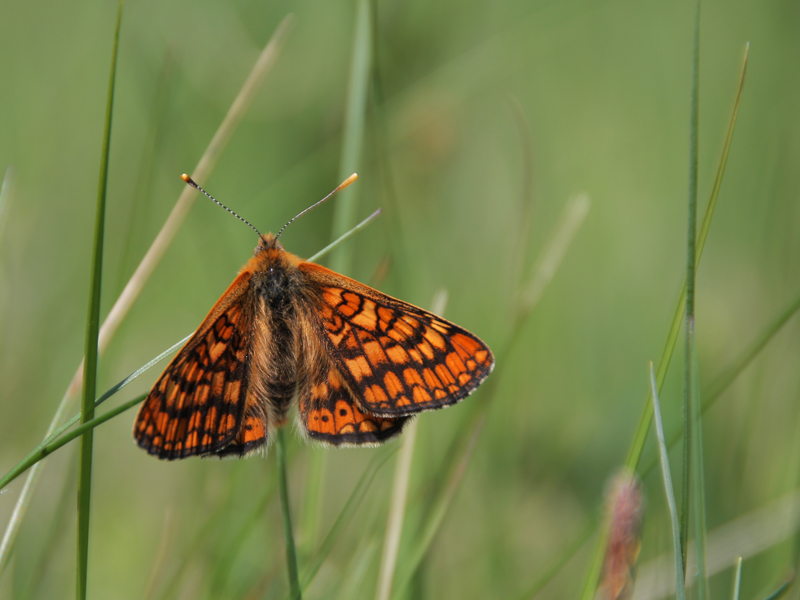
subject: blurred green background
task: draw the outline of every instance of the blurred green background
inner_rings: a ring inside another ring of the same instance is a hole
[[[450,293],[445,315],[500,350],[510,337],[516,296],[570,196],[586,192],[592,207],[555,277],[495,375],[499,385],[462,483],[410,588],[409,598],[518,598],[574,543],[602,507],[604,483],[625,459],[648,389],[648,361],[659,358],[684,275],[693,4],[689,2],[419,1],[374,1],[374,69],[356,191],[358,219],[383,206],[383,216],[351,240],[354,260],[346,274],[424,307],[441,287]],[[185,186],[178,176],[193,169],[264,45],[288,12],[296,17],[282,54],[204,187],[259,228],[272,231],[338,184],[356,2],[136,1],[124,8],[112,137],[103,296],[105,316]],[[0,469],[4,474],[39,441],[82,355],[98,169],[116,3],[91,1],[55,3],[3,2],[0,23],[0,166],[10,184],[0,224]],[[747,81],[725,180],[698,278],[697,327],[701,388],[724,370],[800,291],[800,168],[800,3],[704,2],[701,17],[699,189],[701,210],[708,198],[733,103],[746,40],[752,42]],[[282,598],[287,592],[273,450],[265,460],[158,462],[133,445],[131,410],[96,430],[89,591],[92,598]],[[797,488],[800,446],[798,322],[791,320],[705,416],[708,530],[761,508]],[[98,386],[103,391],[194,329],[253,251],[255,235],[211,203],[200,198],[101,361]],[[0,576],[0,597],[65,598],[74,595],[76,450],[73,443],[50,460],[7,569]],[[289,474],[303,570],[312,547],[332,524],[376,449],[317,449],[291,434]],[[382,469],[309,590],[308,598],[373,598],[395,462],[393,457]],[[447,449],[466,423],[477,395],[458,407],[421,416],[398,568],[401,572],[431,493],[448,464]],[[785,534],[744,562],[742,598],[764,596],[796,563],[796,519],[778,521]],[[660,475],[656,470],[644,480],[648,500],[641,559],[644,563],[672,549]],[[330,241],[335,199],[294,224],[281,239],[289,251],[308,257]],[[315,543],[303,528],[308,464],[325,452],[319,533]],[[588,542],[552,580],[539,598],[577,597],[592,547]],[[681,419],[682,359],[680,342],[662,396],[666,427],[673,432]],[[25,479],[19,478],[0,497],[0,523],[4,528]],[[156,367],[110,402],[115,403],[147,390],[162,367]],[[729,597],[731,573],[726,567],[710,581],[715,597]],[[517,239],[527,210],[533,215],[526,246]],[[643,463],[656,455],[651,433]]]

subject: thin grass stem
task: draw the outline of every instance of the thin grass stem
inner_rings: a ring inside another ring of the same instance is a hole
[[[0,480],[0,491],[4,488],[27,469],[33,465],[30,461],[34,456],[40,456],[40,451],[57,439],[74,424],[80,420],[80,413],[75,415],[45,438],[42,442],[33,449],[25,459],[19,463]],[[97,407],[156,364],[180,348],[192,335],[185,338],[140,368],[107,391],[96,400],[94,404]]]
[[[109,313],[100,329],[98,341],[99,353],[102,354],[168,247],[193,204],[195,197],[190,188],[185,186],[176,204],[153,243]],[[285,40],[292,18],[290,14],[282,21],[263,51],[210,143],[193,172],[195,178],[202,181],[210,174],[268,72],[274,63]],[[29,474],[14,508],[0,548],[0,572],[6,564],[15,539],[41,475],[43,464],[36,464]],[[83,381],[83,361],[81,361],[53,416],[45,437],[50,436],[63,419],[69,404],[81,389]]]
[[[692,428],[697,424],[694,420],[694,402],[693,393],[695,376],[693,370],[692,357],[694,342],[696,259],[698,149],[699,109],[699,19],[700,1],[696,0],[695,7],[694,40],[693,46],[690,124],[688,215],[686,279],[684,373],[683,436],[683,449],[682,454],[683,470],[682,498],[680,508],[680,525],[684,571],[686,567],[686,551],[688,539],[690,504],[693,492],[692,481],[699,482],[693,475],[693,444],[696,440]],[[699,600],[705,600],[701,585]]]
[[[650,367],[650,380],[654,411],[654,418],[665,491],[671,520],[674,554],[676,593],[678,600],[685,600],[685,587],[684,552],[681,545],[681,536],[674,491],[668,454],[665,442],[660,406],[658,398],[658,388],[652,361]]]
[[[698,364],[693,330],[691,330],[690,359],[692,367],[692,404],[692,430],[694,436],[692,458],[692,507],[694,514],[694,527],[695,549],[697,568],[697,575],[700,579],[697,587],[699,600],[710,598],[709,582],[706,565],[706,546],[707,528],[705,498],[704,459],[704,450],[702,430],[702,407],[698,387]]]
[[[30,462],[33,456],[40,456],[40,451],[55,440],[79,420],[80,414],[74,416],[59,427],[50,432],[41,443],[34,448],[31,453],[3,477],[0,481],[0,491],[28,468],[38,463],[38,461]],[[95,401],[95,408],[101,404],[145,372],[182,347],[194,334],[192,333],[166,350],[115,385],[107,391]],[[331,244],[314,255],[313,259],[319,259],[337,245],[365,226],[375,217],[379,210]],[[2,549],[10,548],[11,543],[4,538]],[[3,556],[9,556],[4,551]]]
[[[13,176],[14,172],[10,165],[6,170],[0,190],[0,242],[2,242],[6,228],[7,218],[9,210],[10,200],[12,195],[14,178]]]
[[[763,600],[779,600],[785,597],[795,580],[795,576],[794,574],[785,582],[774,592]]]
[[[362,474],[328,533],[313,557],[309,562],[308,568],[303,578],[302,589],[306,590],[329,554],[339,536],[355,513],[365,496],[378,472],[395,453],[396,448],[389,448],[388,451],[375,455],[372,460]]]
[[[742,561],[742,557],[739,557],[736,567],[734,578],[734,583],[732,596],[732,600],[739,600],[740,592],[741,577]]]
[[[281,509],[282,523],[290,591],[291,600],[302,600],[302,595],[299,580],[296,549],[292,526],[288,490],[288,485],[286,463],[285,427],[280,427],[276,433],[276,457],[278,465],[278,486]]]
[[[397,561],[399,547],[405,514],[405,510],[415,442],[419,419],[419,416],[405,428],[402,445],[396,466],[383,549],[380,566],[376,591],[376,600],[389,600]],[[431,311],[435,314],[443,316],[445,311],[447,300],[447,289],[442,289],[435,295],[431,305]]]
[[[340,180],[359,170],[366,124],[366,110],[372,59],[372,25],[370,0],[358,0],[356,4],[355,27],[344,122],[340,169]],[[319,520],[324,499],[323,492],[327,458],[328,454],[324,452],[314,452],[309,455],[308,478],[305,493],[302,530],[305,550],[310,554],[310,549],[314,547],[319,534]],[[334,212],[332,226],[332,238],[338,238],[353,227],[356,213],[357,191],[353,185],[339,192]],[[352,260],[352,247],[341,246],[332,254],[330,265],[334,271],[346,274],[350,272]]]
[[[364,133],[366,125],[366,111],[372,56],[372,26],[370,0],[357,0],[353,50],[351,58],[349,86],[345,117],[342,150],[339,172],[341,181],[353,172],[358,172],[361,161]],[[357,190],[351,187],[340,192],[332,224],[333,238],[339,237],[354,226],[356,212]],[[331,258],[331,268],[338,272],[349,272],[352,261],[352,247],[340,247]]]
[[[800,310],[800,295],[746,348],[741,355],[710,384],[707,392],[701,395],[703,413],[710,409],[722,394],[751,363],[789,320],[793,316]],[[679,430],[672,434],[667,445],[671,449],[681,438],[683,433]],[[655,459],[641,469],[642,478],[646,477],[656,465],[658,459]]]
[[[359,231],[367,225],[381,214],[381,209],[379,208],[365,219],[318,252],[308,259],[309,262],[314,262],[318,260],[323,256],[333,250],[352,235]]]
[[[704,215],[697,241],[696,252],[696,264],[699,266],[705,244],[714,213],[732,142],[745,80],[748,55],[747,50],[744,55],[737,92],[720,160],[718,166],[714,185]],[[686,290],[686,282],[684,282],[674,313],[663,351],[659,360],[656,375],[659,392],[662,387],[668,370],[677,340],[681,324],[685,316]],[[636,470],[646,441],[652,417],[652,407],[649,392],[625,463],[629,469]]]
[[[471,434],[467,441],[467,446],[458,458],[441,493],[434,500],[417,542],[411,552],[408,559],[404,562],[402,574],[398,578],[399,582],[391,598],[397,600],[404,598],[414,575],[422,562],[445,517],[468,466],[485,422],[485,414],[483,414],[471,430]]]
[[[89,300],[85,340],[85,354],[81,416],[81,423],[85,424],[94,418],[98,353],[98,340],[100,325],[100,306],[104,242],[104,233],[111,134],[118,47],[123,3],[119,1],[113,43],[102,147],[94,232]],[[81,438],[78,480],[78,502],[76,594],[77,600],[85,600],[87,593],[88,571],[89,532],[91,508],[93,441],[93,429],[85,432]]]
[[[391,598],[397,599],[403,597],[437,532],[454,497],[481,433],[488,409],[497,390],[505,362],[512,351],[523,330],[523,326],[556,273],[591,207],[589,197],[583,193],[567,201],[558,222],[533,267],[529,282],[523,285],[511,335],[496,355],[497,368],[485,384],[475,401],[467,424],[453,442],[449,453],[450,459],[443,462],[450,467],[445,472],[436,474],[436,479],[445,482],[432,496],[430,507],[425,516],[420,531],[409,552],[410,558],[403,561],[403,569],[398,578],[398,583]]]

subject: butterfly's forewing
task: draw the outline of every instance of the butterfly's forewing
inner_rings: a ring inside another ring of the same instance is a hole
[[[468,331],[417,307],[395,299],[318,265],[305,262],[299,267],[316,285],[319,295],[318,317],[322,334],[339,371],[365,411],[382,417],[397,417],[448,406],[456,403],[474,391],[494,368],[494,358],[488,346]]]
[[[243,270],[216,304],[197,331],[159,378],[138,413],[134,427],[134,436],[140,446],[150,453],[164,459],[176,459],[196,455],[219,454],[243,454],[262,444],[266,436],[262,419],[249,413],[245,416],[250,374],[249,356],[252,343],[255,306],[249,284],[251,273]]]

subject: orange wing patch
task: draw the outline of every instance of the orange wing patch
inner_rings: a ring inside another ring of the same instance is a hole
[[[163,459],[176,459],[197,455],[246,453],[263,443],[266,438],[263,421],[255,417],[244,419],[246,400],[250,374],[249,351],[251,345],[253,316],[248,304],[249,273],[243,273],[232,284],[198,330],[163,373],[140,408],[134,427],[134,436],[138,444],[151,454]]]
[[[379,444],[400,433],[407,418],[384,418],[372,415],[361,410],[336,369],[329,365],[315,371],[299,389],[299,409],[300,419],[306,432],[313,439],[334,445],[360,445]]]
[[[316,265],[306,267],[307,263],[300,266],[308,275],[320,279],[319,328],[341,375],[356,397],[361,408],[369,413],[384,417],[398,417],[452,405],[471,394],[494,368],[494,359],[487,345],[471,333],[422,309],[395,299]]]

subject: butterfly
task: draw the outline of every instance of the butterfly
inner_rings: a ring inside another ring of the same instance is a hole
[[[425,310],[389,296],[363,284],[287,252],[278,240],[279,235],[261,234],[253,255],[154,385],[136,416],[133,434],[138,445],[152,455],[169,460],[198,456],[244,456],[264,447],[272,430],[286,423],[293,398],[297,396],[300,430],[313,440],[334,446],[377,445],[398,435],[413,414],[453,405],[472,393],[491,372],[495,362],[490,348],[472,333]],[[321,202],[356,178],[355,174],[324,198]],[[183,180],[211,197],[184,174]]]

